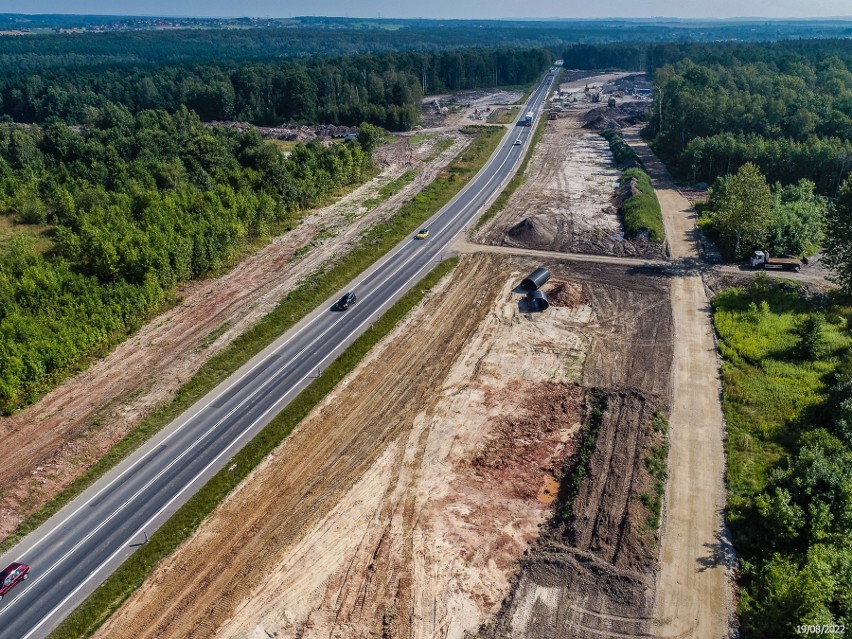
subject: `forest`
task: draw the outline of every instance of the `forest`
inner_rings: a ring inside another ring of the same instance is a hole
[[[848,41],[816,41],[781,45],[743,45],[711,49],[700,45],[686,47],[688,58],[654,69],[655,97],[647,132],[655,149],[685,180],[709,182],[737,170],[747,162],[757,165],[769,181],[790,184],[804,178],[814,183],[819,193],[833,196],[852,167],[852,47]]]
[[[712,183],[716,178],[735,172],[747,162],[757,165],[769,181],[791,184],[803,178],[815,183],[818,193],[833,196],[852,167],[852,46],[847,38],[752,44],[717,43],[713,44],[694,43],[578,45],[566,48],[562,54],[566,66],[581,68],[614,68],[647,72],[654,83],[654,101],[648,112],[650,121],[645,133],[658,153],[678,176],[687,181]]]
[[[109,346],[165,303],[177,284],[227,266],[245,244],[262,240],[275,223],[284,228],[297,222],[301,211],[341,186],[361,182],[372,170],[371,151],[383,134],[369,124],[361,127],[358,143],[340,143],[326,147],[317,142],[297,145],[288,158],[252,131],[242,134],[232,129],[205,126],[197,115],[182,107],[175,114],[149,110],[133,115],[123,106],[109,105],[98,111],[92,125],[77,131],[56,119],[43,126],[0,126],[0,210],[25,223],[47,225],[52,244],[44,254],[23,237],[13,238],[0,255],[0,409],[8,412],[29,401],[60,374],[97,349]]]
[[[88,123],[98,110],[109,104],[120,104],[134,113],[147,109],[164,109],[172,113],[185,106],[205,120],[237,120],[266,125],[289,123],[324,123],[354,125],[367,122],[393,130],[408,130],[419,120],[421,95],[500,85],[527,85],[535,81],[552,61],[552,53],[543,49],[469,49],[438,53],[415,52],[268,62],[197,63],[181,65],[149,65],[48,69],[37,74],[6,72],[0,79],[0,113],[18,122],[43,122],[55,116],[70,124]]]
[[[38,71],[44,68],[78,66],[112,66],[118,64],[155,64],[252,59],[258,61],[402,51],[435,51],[474,48],[550,48],[555,52],[570,44],[594,44],[623,41],[652,43],[671,42],[771,41],[786,38],[847,37],[852,31],[847,20],[732,21],[651,19],[565,20],[550,21],[381,19],[330,17],[257,18],[177,18],[0,14],[0,30],[16,31],[26,37],[0,37],[0,72]],[[61,29],[83,30],[87,32],[54,33]]]

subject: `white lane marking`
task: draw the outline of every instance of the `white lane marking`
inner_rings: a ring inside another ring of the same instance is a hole
[[[290,363],[288,362],[265,381],[249,395],[207,429],[166,466],[127,499],[94,529],[48,568],[40,572],[39,577],[32,582],[31,587],[33,587],[54,570],[83,544],[127,507],[165,473],[186,456],[225,421],[267,386],[279,380],[281,375]],[[370,291],[365,294],[364,298],[376,294],[383,284],[393,277],[423,251],[414,250],[409,257],[388,274]],[[346,316],[342,316],[316,337],[291,359],[295,360],[333,329],[337,324],[344,320]],[[22,595],[0,610],[0,617],[9,610],[14,602],[19,600],[26,595]],[[190,484],[196,481],[200,475],[207,471],[206,469],[197,474],[190,480]],[[357,331],[363,324],[372,319],[372,314],[354,330]],[[301,383],[308,376],[304,376],[297,384]],[[326,361],[327,355],[320,362]],[[237,439],[243,436],[244,430]],[[379,311],[385,305],[381,304]],[[423,245],[424,251],[427,245]],[[351,331],[347,338],[352,335]]]

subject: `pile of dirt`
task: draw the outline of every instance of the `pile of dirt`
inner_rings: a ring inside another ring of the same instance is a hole
[[[645,464],[654,449],[662,445],[664,435],[653,428],[654,415],[662,403],[634,389],[591,390],[583,436],[596,428],[596,440],[583,482],[573,500],[569,495],[577,467],[566,469],[552,520],[522,562],[511,591],[495,619],[481,628],[482,635],[489,638],[516,637],[570,637],[574,638],[648,636],[652,617],[655,580],[657,569],[657,533],[648,525],[650,513],[642,498],[654,492],[654,480]],[[577,466],[583,463],[581,455],[568,462]],[[570,513],[570,520],[564,522],[565,513]]]
[[[524,218],[505,232],[507,236],[513,244],[524,246],[548,246],[554,243],[557,237],[557,230],[553,220],[541,215]]]
[[[551,306],[555,307],[574,308],[578,306],[588,304],[589,300],[585,294],[582,287],[577,284],[565,281],[557,281],[551,280],[545,292],[548,300]]]
[[[598,131],[615,128],[616,129],[637,124],[645,121],[645,112],[647,104],[628,102],[614,107],[604,106],[590,110],[583,115],[583,128]]]

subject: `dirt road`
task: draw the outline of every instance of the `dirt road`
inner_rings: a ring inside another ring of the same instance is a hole
[[[720,402],[719,364],[714,340],[710,307],[699,274],[692,274],[672,278],[671,295],[675,340],[672,380],[671,444],[661,554],[661,567],[656,597],[654,634],[659,637],[686,637],[719,638],[728,636],[732,611],[732,592],[729,566],[730,542],[722,520],[726,496],[723,482],[725,463],[723,445],[723,419]],[[640,154],[651,177],[662,208],[673,259],[696,258],[695,231],[696,214],[687,200],[679,193],[666,169],[634,131],[625,132],[625,140]]]

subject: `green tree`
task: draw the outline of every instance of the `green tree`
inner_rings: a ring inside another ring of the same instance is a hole
[[[379,145],[384,138],[384,131],[378,127],[364,121],[359,127],[358,132],[358,142],[365,152],[370,153]]]
[[[809,180],[803,179],[796,184],[783,187],[777,183],[773,189],[773,198],[766,246],[772,255],[799,255],[810,254],[818,248],[823,238],[827,204],[825,198],[815,194],[815,184]]]
[[[848,176],[840,189],[834,206],[829,208],[826,218],[826,236],[824,244],[825,262],[833,271],[833,278],[848,292],[852,293],[852,176]]]
[[[712,189],[710,200],[713,223],[723,241],[723,248],[733,259],[741,259],[753,250],[762,247],[766,241],[769,228],[772,197],[771,191],[762,173],[754,164],[745,163],[736,174],[720,178]]]
[[[810,313],[798,322],[793,332],[799,340],[796,349],[799,357],[809,360],[818,360],[825,356],[828,344],[825,335],[825,319],[823,315],[819,313]]]

